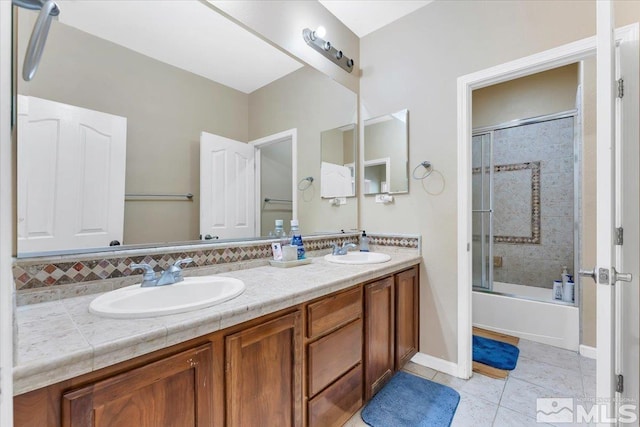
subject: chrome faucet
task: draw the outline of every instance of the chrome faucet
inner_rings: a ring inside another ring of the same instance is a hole
[[[156,286],[160,286],[172,284],[180,282],[184,280],[180,266],[180,265],[189,263],[194,260],[191,258],[186,258],[177,261],[171,266],[166,269],[162,274],[158,280]]]
[[[129,267],[133,269],[144,269],[143,280],[140,287],[148,287],[169,285],[183,281],[182,270],[179,265],[191,263],[194,259],[190,258],[185,258],[177,261],[163,272],[160,277],[156,277],[156,274],[151,266],[145,263],[137,264],[131,264]]]
[[[157,281],[156,274],[152,267],[148,264],[144,263],[136,264],[135,263],[128,266],[132,269],[140,269],[144,270],[143,276],[143,280],[140,287],[151,287],[157,285]]]
[[[337,244],[333,243],[333,248],[332,255],[346,255],[348,251],[349,248],[357,248],[357,245],[353,243],[348,243],[346,242],[342,244],[342,247],[339,247]]]

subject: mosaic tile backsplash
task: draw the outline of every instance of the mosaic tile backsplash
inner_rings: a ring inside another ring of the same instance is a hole
[[[202,267],[228,266],[245,263],[265,263],[272,257],[271,240],[247,242],[147,249],[127,250],[115,252],[60,256],[44,258],[20,259],[16,260],[13,267],[13,273],[19,305],[51,299],[46,297],[36,298],[20,298],[21,294],[32,293],[94,282],[109,279],[127,278],[129,276],[138,276],[142,272],[129,268],[132,263],[147,263],[159,272],[179,259],[193,258],[193,262],[185,266],[185,270]],[[340,245],[344,243],[358,243],[358,233],[305,237],[304,244],[307,252],[325,251],[331,248],[333,243]],[[380,235],[370,234],[370,244],[374,245],[401,248],[419,249],[421,239],[417,236]],[[86,293],[105,291],[99,287]],[[73,296],[75,292],[70,292],[69,296]]]

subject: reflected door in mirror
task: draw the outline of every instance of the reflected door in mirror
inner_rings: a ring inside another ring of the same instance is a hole
[[[127,122],[126,118],[35,97],[18,96],[18,253],[105,247],[113,240],[123,241],[124,203],[124,188]]]
[[[252,145],[202,131],[200,150],[200,187],[201,191],[200,214],[200,232],[201,236],[212,235],[217,236],[221,239],[254,237],[255,233],[255,171],[254,166],[255,150]]]

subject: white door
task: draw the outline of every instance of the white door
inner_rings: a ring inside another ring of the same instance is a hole
[[[113,240],[123,242],[125,164],[126,160],[126,118],[39,98],[18,95],[18,147],[17,151],[18,175],[18,253],[105,247]]]
[[[623,148],[638,144],[636,131],[635,140],[625,141],[633,127],[637,128],[637,63],[635,67],[635,76],[629,75],[625,77],[635,93],[635,100],[630,100],[634,94],[617,100],[613,19],[613,5],[608,1],[598,1],[597,6],[597,205],[597,265],[593,276],[597,283],[597,397],[601,400],[599,420],[603,426],[617,419],[616,408],[613,399],[616,395],[617,370],[621,368],[615,364],[620,359],[629,331],[622,328],[622,320],[633,314],[627,313],[620,299],[624,288],[637,287],[637,276],[632,283],[630,276],[622,273],[622,269],[630,266],[625,260],[634,249],[616,244],[616,227],[620,227],[623,218],[632,231],[637,229],[637,224],[630,224],[638,221],[637,206],[630,210],[637,216],[628,219],[629,209],[625,210],[626,199],[638,201],[638,195],[628,191],[623,194],[620,190],[631,183],[632,192],[638,193],[638,182],[630,182],[628,172],[625,168],[630,164],[620,161],[626,153]],[[629,58],[622,56],[618,69],[621,74],[628,74]],[[634,162],[637,170],[638,157],[626,160]],[[638,302],[637,297],[633,303],[637,312]],[[633,263],[637,264],[637,253]],[[636,108],[629,108],[634,102]],[[637,148],[632,151],[637,155]]]
[[[615,349],[616,354],[615,373],[622,378],[618,399],[619,403],[618,412],[620,421],[626,423],[632,420],[625,413],[624,405],[635,404],[635,416],[638,416],[637,406],[639,401],[640,375],[640,318],[639,314],[640,296],[639,289],[640,267],[638,261],[640,257],[640,169],[640,148],[638,142],[640,134],[638,119],[640,91],[639,86],[639,28],[636,24],[617,31],[616,38],[619,42],[616,49],[617,67],[616,79],[621,79],[623,83],[622,97],[618,96],[616,103],[616,114],[623,125],[617,126],[616,139],[616,194],[617,208],[615,222],[623,231],[622,245],[617,245],[617,259],[616,270],[632,274],[632,282],[618,282],[615,287],[616,294]],[[630,424],[638,426],[639,419]]]
[[[254,186],[255,168],[255,150],[252,145],[202,131],[200,143],[200,236],[210,236],[221,239],[255,237],[255,190]]]

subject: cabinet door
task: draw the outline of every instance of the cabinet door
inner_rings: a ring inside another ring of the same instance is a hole
[[[415,267],[395,275],[395,326],[396,330],[395,343],[395,367],[396,371],[402,368],[418,351],[419,335],[419,292],[418,269]]]
[[[394,370],[394,281],[393,276],[365,285],[365,400],[369,399],[392,377]]]
[[[302,422],[302,397],[301,378],[302,372],[301,355],[302,345],[300,312],[294,312],[226,337],[226,378],[227,426],[249,426],[270,425],[282,427],[291,426],[300,426]]]
[[[166,426],[179,427],[207,427],[212,425],[212,354],[211,343],[202,346],[92,384],[81,389],[67,393],[63,396],[62,421],[63,427],[118,427],[125,426],[148,427]]]

